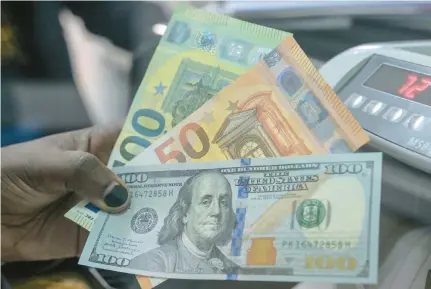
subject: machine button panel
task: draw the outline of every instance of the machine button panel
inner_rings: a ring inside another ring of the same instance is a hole
[[[367,97],[364,96],[356,93],[352,93],[348,99],[347,99],[345,104],[349,107],[352,108],[357,108],[361,107],[363,103],[367,100]]]
[[[387,111],[383,116],[383,118],[389,121],[394,123],[398,123],[407,115],[407,111],[397,107],[390,107]]]
[[[363,111],[371,115],[378,115],[386,106],[386,104],[376,100],[372,100],[364,107]]]
[[[427,118],[421,115],[417,114],[413,114],[405,121],[404,125],[409,128],[416,131],[421,131],[424,127],[428,120]]]
[[[429,158],[431,166],[431,86],[427,81],[431,73],[431,66],[424,66],[378,55],[372,57],[368,63],[347,83],[341,82],[337,93],[362,127],[379,141],[375,146],[390,146],[394,149],[399,148],[400,153],[414,153]]]

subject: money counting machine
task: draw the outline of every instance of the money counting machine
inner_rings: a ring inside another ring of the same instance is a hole
[[[380,43],[357,46],[339,54],[326,63],[321,67],[320,71],[324,78],[333,88],[361,125],[368,133],[370,137],[370,142],[362,151],[380,151],[384,153],[384,158],[382,192],[382,204],[403,214],[407,215],[425,223],[431,224],[431,41],[418,41],[416,42],[390,43]]]

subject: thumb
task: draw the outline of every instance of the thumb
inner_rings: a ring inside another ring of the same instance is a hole
[[[94,155],[86,152],[78,151],[67,151],[68,159],[66,169],[65,185],[67,189],[73,191],[83,198],[89,201],[102,210],[111,213],[118,213],[124,211],[130,205],[131,196],[124,182],[107,167]]]

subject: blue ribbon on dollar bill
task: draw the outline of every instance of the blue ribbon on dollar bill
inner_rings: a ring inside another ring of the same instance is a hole
[[[245,224],[247,209],[244,202],[240,202],[236,209],[236,218],[235,225],[232,238],[231,249],[232,256],[241,256],[242,240],[243,233]],[[239,182],[237,200],[244,200],[248,199],[247,187],[249,176],[239,176]],[[251,165],[251,159],[247,158],[240,161],[241,166],[247,166]],[[228,274],[227,277],[228,280],[233,280],[237,279],[237,274]]]

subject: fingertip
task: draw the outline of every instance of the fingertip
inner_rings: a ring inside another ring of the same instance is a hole
[[[117,208],[122,206],[127,202],[129,195],[127,188],[119,184],[115,183],[113,183],[108,187],[104,197],[104,201],[107,205],[108,206],[113,208]]]
[[[104,194],[103,200],[103,204],[100,209],[110,213],[120,213],[127,209],[130,204],[131,199],[131,195],[128,190],[125,186],[117,182],[113,182],[112,184],[108,186]]]

